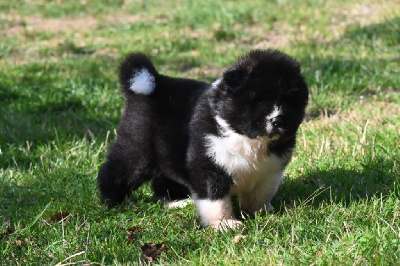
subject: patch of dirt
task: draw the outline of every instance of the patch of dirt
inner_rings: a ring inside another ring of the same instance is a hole
[[[105,22],[114,25],[121,25],[129,23],[134,23],[139,21],[144,17],[140,14],[133,15],[127,14],[118,14],[116,15],[109,15],[104,17],[96,18],[89,16],[69,16],[56,19],[50,18],[46,18],[39,16],[27,16],[23,17],[19,15],[1,15],[0,19],[9,21],[11,25],[4,30],[5,34],[10,37],[18,35],[25,31],[45,31],[54,33],[58,33],[74,31],[87,31],[97,28],[100,22]]]
[[[116,60],[119,59],[120,59],[120,54],[119,54],[117,49],[115,48],[103,48],[101,49],[97,49],[93,55],[92,56],[98,56],[108,57]]]
[[[365,26],[376,23],[379,23],[394,16],[391,12],[396,4],[390,1],[382,1],[378,3],[377,2],[356,4],[356,5],[349,7],[341,7],[336,9],[332,12],[331,23],[329,29],[338,37],[344,32],[349,25],[353,24],[357,24],[361,26]]]
[[[390,3],[385,3],[385,1],[381,1],[383,2],[378,4],[376,3],[370,3],[372,4],[365,3],[359,4],[352,8],[347,8],[339,9],[340,13],[345,16],[345,23],[348,24],[357,22],[362,26],[364,26],[372,23],[376,23],[378,17],[383,17],[385,12],[387,12],[391,7]]]
[[[107,16],[103,19],[104,21],[113,25],[120,25],[128,23],[132,24],[137,22],[143,19],[143,15],[139,14],[132,15],[126,14],[118,14],[110,16],[112,15]]]
[[[259,49],[276,48],[280,48],[289,45],[293,38],[293,36],[291,36],[283,23],[275,23],[274,28],[272,29],[266,29],[261,26],[257,24],[247,27],[235,26],[236,28],[235,30],[243,31],[248,37],[243,38],[243,42],[248,45],[249,45],[250,49]]]
[[[191,68],[187,71],[185,72],[191,77],[200,79],[209,78],[216,78],[220,76],[223,72],[224,68],[220,67],[193,67],[195,68]]]
[[[74,31],[86,31],[94,29],[98,26],[98,20],[90,16],[80,17],[66,17],[58,19],[45,18],[38,16],[29,16],[25,17],[15,16],[10,16],[8,20],[13,21],[12,26],[5,29],[4,32],[7,36],[14,36],[22,34],[25,31],[45,31],[55,33]]]
[[[67,17],[60,19],[52,19],[32,18],[28,21],[28,25],[34,29],[38,29],[44,31],[48,31],[56,33],[60,32],[71,31],[85,31],[93,29],[97,27],[98,23],[97,19],[89,16],[84,17]]]
[[[256,43],[253,44],[251,48],[254,49],[278,48],[280,48],[289,45],[291,38],[290,36],[279,31],[279,30],[274,29],[269,31],[265,34],[265,39]]]
[[[213,32],[208,29],[193,29],[189,27],[185,27],[182,31],[182,35],[185,36],[192,38],[202,38],[209,39],[213,37]]]
[[[246,28],[239,29],[250,35],[250,37],[242,41],[253,49],[280,48],[287,46],[294,40],[308,42],[310,38],[320,43],[325,43],[329,41],[331,37],[326,37],[320,32],[315,30],[310,37],[308,22],[297,27],[281,21],[274,24],[272,29],[264,29],[261,25],[256,25]],[[331,19],[329,27],[329,31],[333,33],[333,38],[339,38],[344,32],[348,26],[355,23],[364,26],[375,23],[379,23],[383,20],[393,16],[390,12],[394,4],[389,1],[384,1],[381,3],[365,3],[354,5],[350,7],[332,7],[331,15]],[[314,14],[317,18],[321,17],[321,14]],[[259,39],[261,35],[263,39]],[[255,37],[256,39],[251,39]]]

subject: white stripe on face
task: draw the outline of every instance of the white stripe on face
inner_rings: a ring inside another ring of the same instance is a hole
[[[272,132],[274,128],[271,122],[271,119],[275,118],[281,115],[282,115],[282,111],[281,107],[279,107],[275,105],[272,111],[266,118],[266,131],[268,132]]]

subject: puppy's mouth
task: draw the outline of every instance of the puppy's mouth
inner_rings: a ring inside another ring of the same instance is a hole
[[[279,127],[275,127],[267,126],[266,129],[266,133],[265,135],[274,140],[279,138],[284,135],[285,135],[286,131],[284,128]]]
[[[275,134],[271,133],[273,134],[269,134],[262,136],[257,137],[257,139],[263,140],[268,142],[275,141],[281,138],[281,135],[279,134]]]

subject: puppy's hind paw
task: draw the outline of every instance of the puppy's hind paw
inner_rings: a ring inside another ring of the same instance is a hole
[[[242,226],[243,228],[243,224],[240,220],[234,219],[224,219],[222,220],[211,221],[210,223],[210,226],[214,229],[212,230],[226,232],[230,230],[236,230],[241,228]]]

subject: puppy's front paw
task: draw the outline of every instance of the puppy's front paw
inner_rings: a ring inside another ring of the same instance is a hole
[[[243,226],[243,224],[240,220],[234,219],[223,219],[221,220],[211,221],[209,225],[216,231],[223,231],[236,230]]]
[[[241,205],[241,209],[246,212],[252,214],[258,213],[262,213],[263,214],[272,212],[274,209],[270,202],[266,203],[262,202],[258,203],[253,203],[243,202]]]

